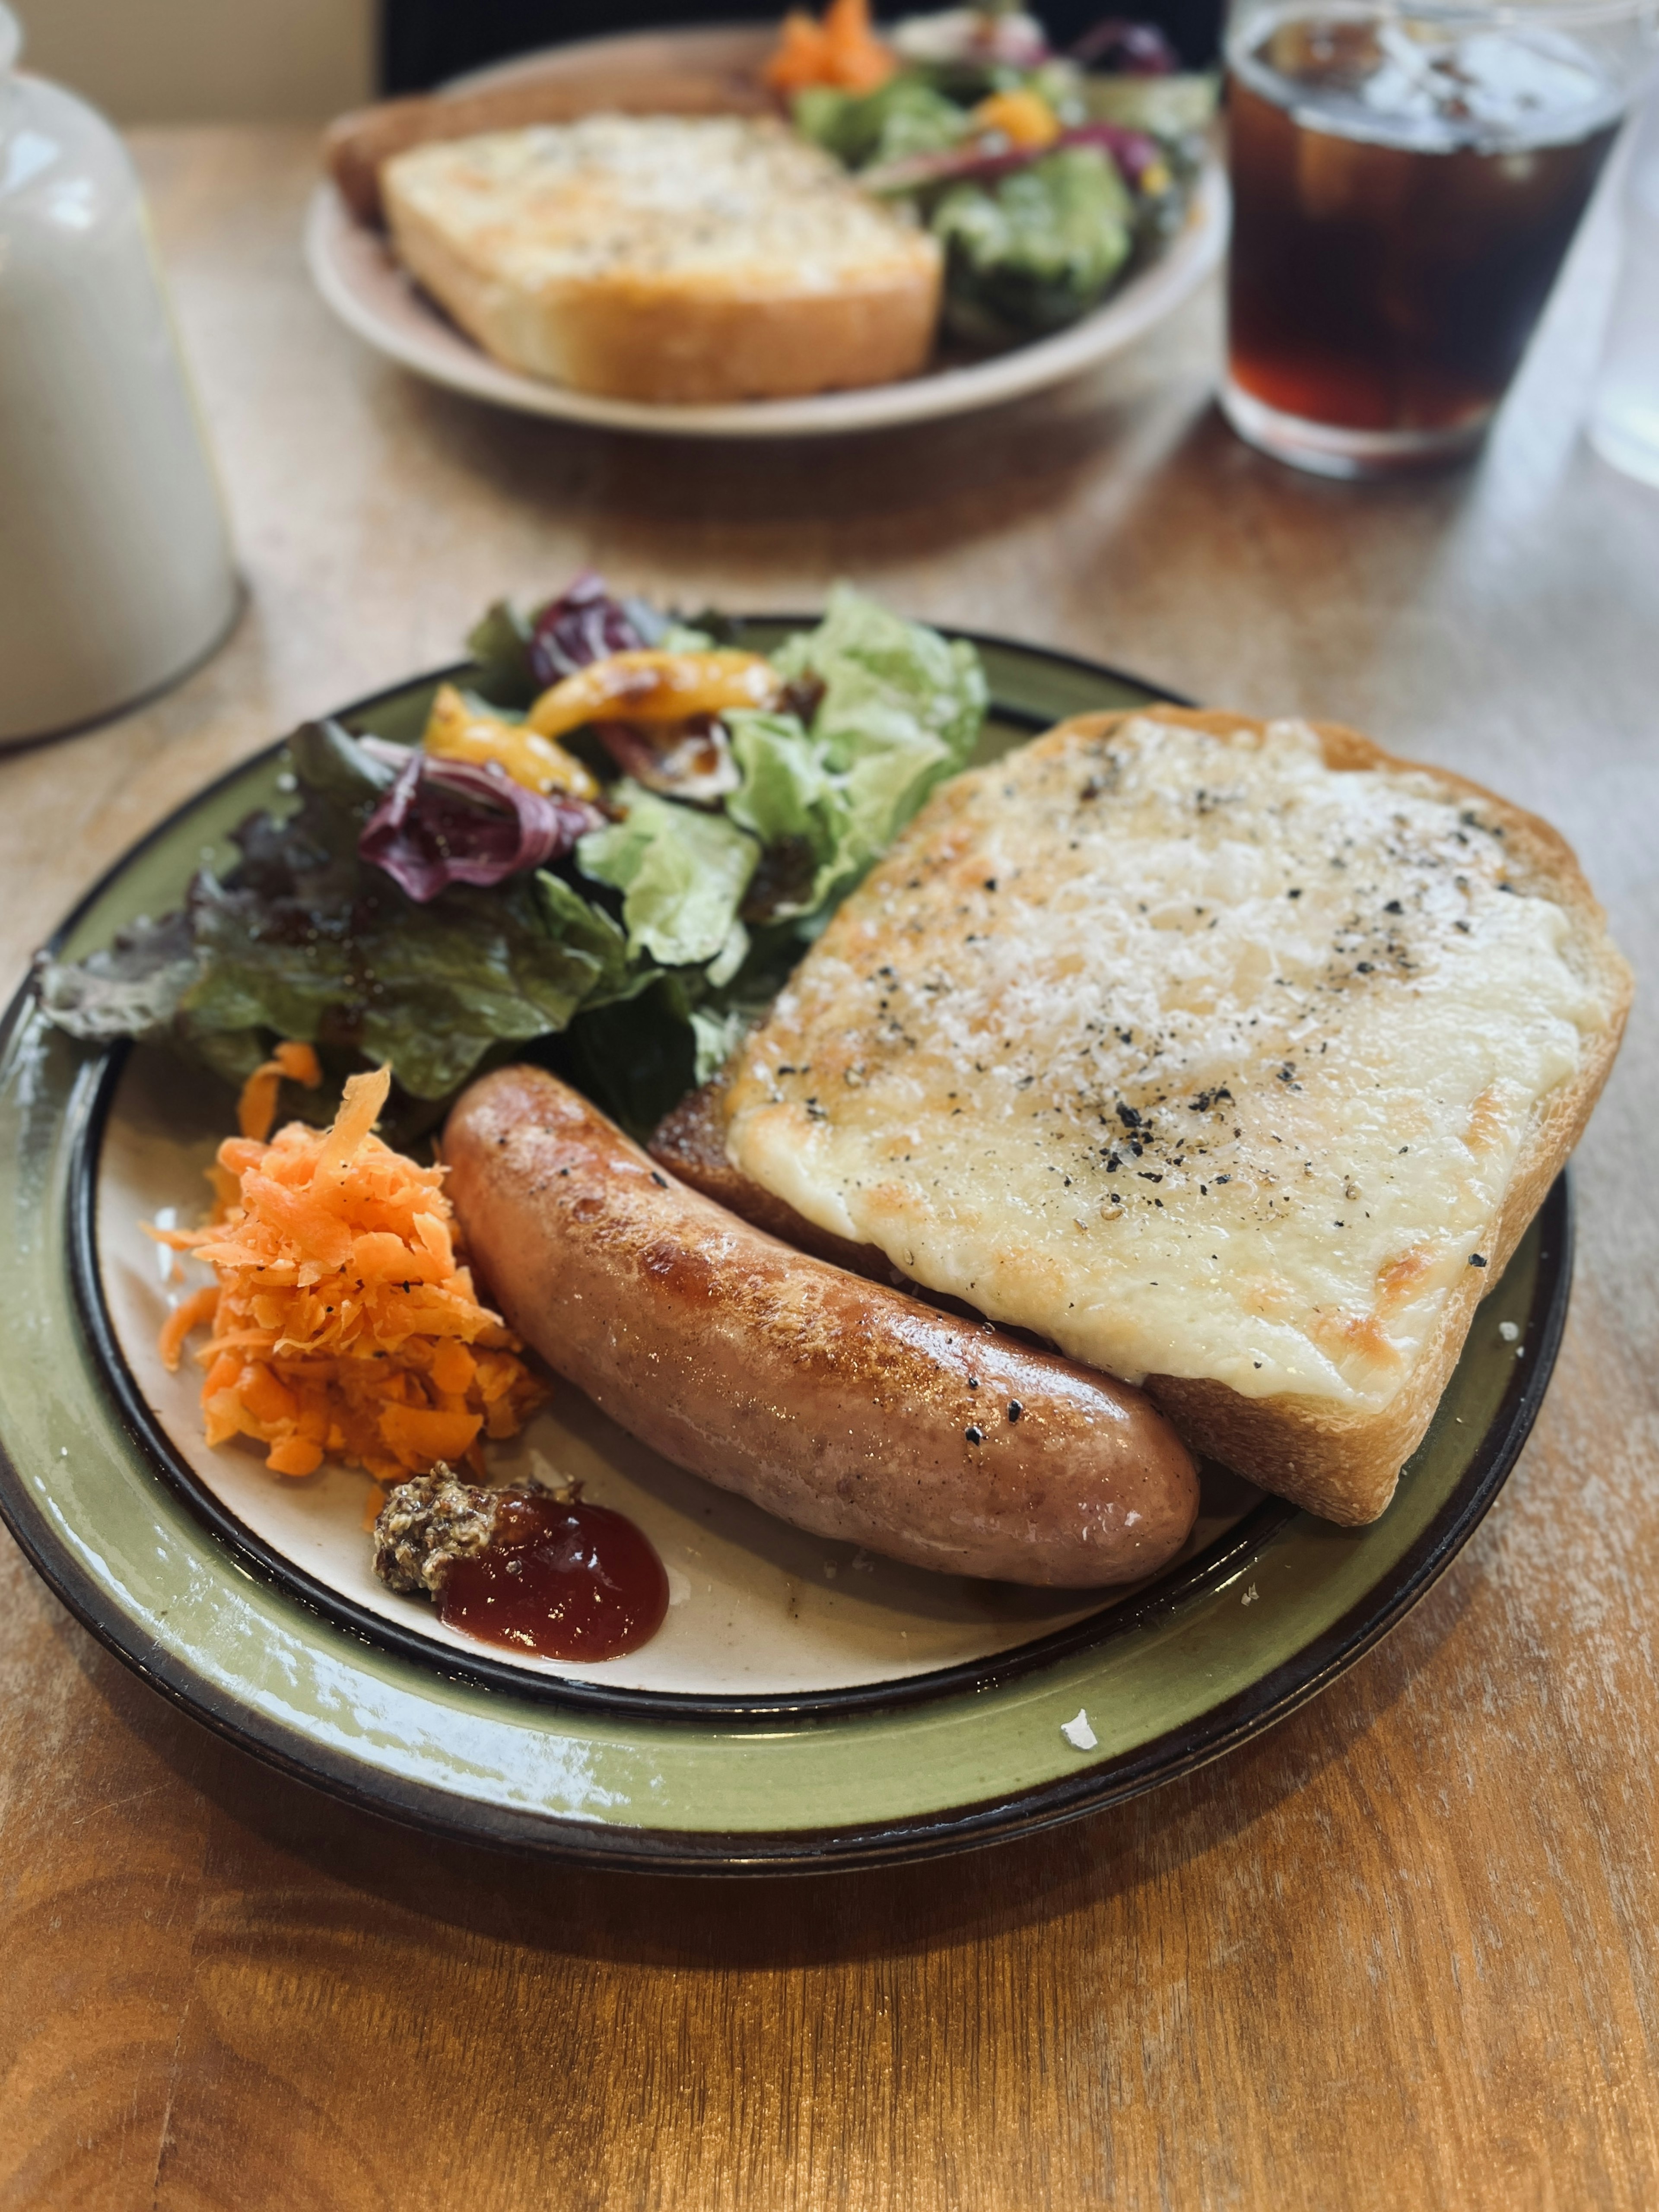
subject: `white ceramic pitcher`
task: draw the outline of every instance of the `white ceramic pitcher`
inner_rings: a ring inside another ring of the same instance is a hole
[[[137,176],[121,140],[98,113],[60,88],[14,70],[21,40],[15,20],[0,3],[0,747],[65,732],[133,703],[184,673],[226,633],[237,608],[239,592],[219,489],[162,289]]]

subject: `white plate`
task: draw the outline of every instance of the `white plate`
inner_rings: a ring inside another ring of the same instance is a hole
[[[1186,225],[1159,258],[1133,276],[1101,307],[1063,331],[969,365],[943,368],[906,381],[799,398],[700,405],[670,405],[599,397],[534,378],[497,363],[460,331],[411,281],[393,257],[385,234],[358,223],[331,183],[319,183],[311,200],[304,240],[309,269],[325,300],[347,325],[377,350],[433,381],[509,408],[603,427],[684,436],[759,438],[843,434],[927,420],[995,405],[1075,377],[1133,344],[1186,300],[1219,263],[1226,241],[1230,204],[1225,174],[1212,155],[1201,173]],[[612,70],[633,52],[659,71],[665,52],[681,49],[702,59],[715,33],[696,31],[583,42],[468,77],[468,90],[533,74],[573,75],[602,63]]]

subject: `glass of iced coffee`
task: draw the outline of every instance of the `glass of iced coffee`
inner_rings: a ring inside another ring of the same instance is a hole
[[[1249,0],[1235,12],[1227,49],[1234,227],[1229,277],[1229,359],[1222,405],[1242,436],[1279,458],[1324,474],[1382,476],[1456,459],[1478,445],[1518,365],[1630,101],[1650,69],[1659,33],[1656,0],[1592,0],[1506,6],[1382,4],[1382,0]]]

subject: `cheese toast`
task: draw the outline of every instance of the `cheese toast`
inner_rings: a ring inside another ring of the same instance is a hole
[[[821,1232],[880,1252],[907,1277],[1148,1390],[1193,1447],[1333,1521],[1360,1524],[1380,1514],[1431,1419],[1474,1316],[1583,1128],[1617,1051],[1632,981],[1569,848],[1547,825],[1452,774],[1400,761],[1346,729],[1166,708],[1084,717],[941,788],[833,921],[735,1060],[724,1103],[729,1163]]]
[[[903,379],[926,364],[938,319],[942,274],[939,245],[913,223],[863,193],[832,158],[769,118],[597,114],[576,121],[416,146],[383,165],[380,192],[397,252],[411,273],[482,347],[510,367],[590,392],[659,403],[700,404],[792,396]]]

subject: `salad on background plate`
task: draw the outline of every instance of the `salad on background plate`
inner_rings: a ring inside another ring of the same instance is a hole
[[[866,0],[833,0],[822,21],[792,11],[764,73],[803,134],[836,156],[869,192],[908,205],[945,248],[944,334],[975,349],[1018,344],[1066,327],[1098,306],[1138,267],[1156,257],[1185,221],[1216,101],[1214,76],[1182,71],[1174,49],[1157,27],[1112,16],[1097,24],[1066,53],[1055,51],[1035,16],[984,6],[906,17],[884,33],[872,28]]]

